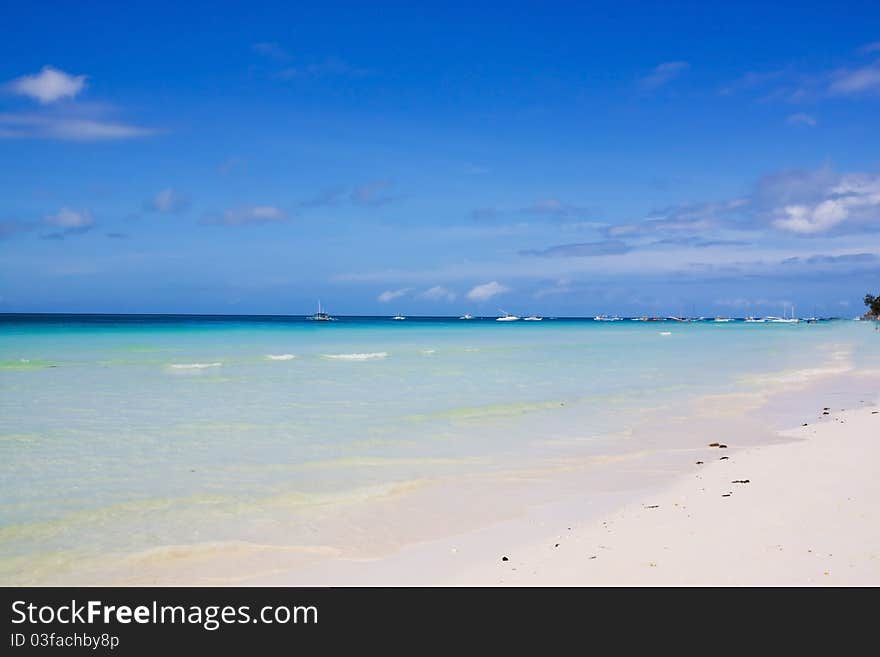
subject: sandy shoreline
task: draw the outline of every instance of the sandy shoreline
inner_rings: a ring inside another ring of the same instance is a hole
[[[876,413],[880,376],[874,371],[857,371],[832,363],[830,367],[790,376],[768,388],[703,397],[678,406],[659,409],[629,434],[619,437],[620,453],[593,456],[572,454],[571,459],[478,476],[422,482],[370,502],[336,510],[331,516],[304,518],[317,540],[314,545],[233,543],[168,546],[128,556],[95,569],[83,566],[55,583],[127,585],[303,585],[307,586],[376,585],[547,585],[880,584],[880,514],[874,508],[880,489],[872,471],[880,451],[880,413]],[[709,447],[715,441],[728,447]]]
[[[251,583],[324,585],[880,585],[880,484],[873,470],[880,454],[880,415],[872,397],[851,410],[819,406],[803,410],[806,425],[778,433],[778,442],[747,445],[730,441],[726,448],[704,445],[677,452],[673,458],[687,460],[689,471],[635,495],[592,492],[534,508],[526,515],[478,531],[406,547],[393,555],[378,559],[331,559],[298,571],[257,578]]]

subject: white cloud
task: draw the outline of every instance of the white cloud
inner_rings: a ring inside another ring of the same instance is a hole
[[[52,215],[48,215],[43,218],[45,223],[56,228],[56,232],[42,235],[43,239],[63,240],[67,235],[86,232],[94,226],[95,222],[90,213],[86,210],[78,211],[73,210],[67,207],[62,207],[58,212]]]
[[[817,125],[816,119],[811,115],[804,113],[795,113],[787,117],[786,122],[791,125],[813,127]]]
[[[0,113],[0,139],[55,139],[71,141],[97,141],[132,138],[152,135],[155,131],[121,123],[96,119],[30,114]]]
[[[829,92],[833,95],[852,95],[871,92],[880,92],[880,64],[876,63],[871,65],[852,70],[844,69],[836,72],[829,87]]]
[[[789,204],[775,210],[776,217],[772,222],[775,227],[785,231],[801,234],[814,234],[823,233],[845,222],[859,221],[880,224],[880,177],[867,174],[847,174],[839,178],[837,182],[824,191],[820,199],[811,203]]]
[[[252,224],[256,224],[279,223],[287,220],[288,216],[284,211],[274,206],[250,206],[248,207],[229,209],[225,211],[218,217],[207,218],[205,223],[209,223],[230,226],[236,226]]]
[[[56,214],[46,216],[45,221],[54,226],[67,229],[81,229],[93,225],[94,221],[91,215],[88,211],[75,211],[63,206]]]
[[[651,74],[642,79],[640,83],[643,88],[647,90],[651,90],[656,89],[670,82],[679,76],[690,67],[689,63],[682,61],[676,61],[662,63],[655,67]]]
[[[405,295],[410,291],[410,288],[402,288],[404,289],[392,290],[387,290],[383,292],[377,297],[378,301],[383,303],[387,303]]]
[[[182,211],[188,207],[189,202],[187,198],[179,192],[172,188],[166,188],[159,192],[148,204],[149,209],[164,213],[170,213]]]
[[[457,296],[455,292],[443,286],[437,285],[422,292],[419,296],[425,299],[439,301],[454,301]]]
[[[45,66],[38,74],[22,76],[12,81],[9,86],[13,93],[30,97],[42,104],[48,104],[66,97],[73,98],[85,88],[87,77],[83,75],[73,76],[50,66]]]
[[[476,286],[469,291],[467,295],[468,299],[476,301],[486,301],[497,295],[510,291],[511,289],[495,281],[492,281],[487,283]]]

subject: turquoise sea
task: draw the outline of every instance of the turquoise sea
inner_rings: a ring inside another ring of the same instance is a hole
[[[303,317],[48,315],[0,315],[0,584],[48,581],[82,563],[166,546],[238,541],[321,544],[321,537],[309,533],[309,509],[369,503],[397,484],[466,474],[475,476],[525,464],[553,463],[572,449],[602,454],[644,412],[702,395],[745,390],[759,378],[845,360],[851,366],[878,366],[878,336],[870,322],[826,321],[816,324],[676,323],[560,319],[531,322],[462,321],[452,318],[342,318],[334,323],[312,322]]]

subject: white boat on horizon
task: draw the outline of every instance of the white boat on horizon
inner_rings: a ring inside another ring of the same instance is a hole
[[[723,317],[715,317],[713,322],[720,323],[725,323],[735,321],[731,318]]]
[[[544,317],[536,316],[532,315],[524,318],[524,321],[542,321]]]
[[[405,317],[398,313],[390,319],[397,321],[402,321],[408,319]]]
[[[320,300],[318,302],[317,312],[308,318],[312,321],[338,321],[327,313],[326,313],[322,307]]]
[[[519,321],[521,318],[517,316],[511,314],[503,310],[499,310],[504,314],[500,317],[496,318],[496,321],[503,322]]]
[[[469,314],[466,314],[457,318],[460,320],[471,320],[475,319],[475,317]]]
[[[769,318],[767,319],[773,323],[798,323],[801,321],[794,316],[794,307],[792,304],[791,311],[791,317],[787,316],[786,308],[784,308],[784,314],[782,318],[777,317]]]
[[[743,320],[747,323],[765,323],[767,320],[764,318],[758,318],[751,316],[747,317]]]

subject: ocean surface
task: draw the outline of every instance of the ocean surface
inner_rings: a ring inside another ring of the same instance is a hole
[[[677,323],[558,319],[533,322],[462,321],[449,318],[345,318],[327,323],[291,317],[100,315],[0,315],[0,584],[50,581],[81,566],[158,548],[242,541],[321,545],[310,524],[310,512],[372,502],[397,485],[446,477],[491,473],[522,464],[553,462],[573,451],[600,454],[609,450],[640,414],[702,395],[736,392],[828,363],[878,367],[878,336],[870,322],[826,321],[815,324]]]

